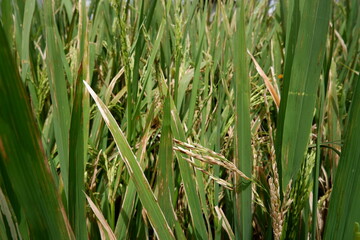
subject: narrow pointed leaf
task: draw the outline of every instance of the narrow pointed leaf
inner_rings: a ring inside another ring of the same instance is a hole
[[[233,41],[234,61],[235,104],[235,155],[234,162],[235,166],[247,176],[251,176],[252,170],[252,155],[251,142],[250,119],[250,80],[248,76],[248,64],[246,48],[245,27],[245,18],[244,1],[240,1],[236,11],[237,23]],[[234,207],[235,211],[234,215],[235,231],[235,235],[237,239],[252,239],[252,216],[251,183],[248,181],[245,182],[235,173],[234,185],[238,186],[235,191],[234,196]]]
[[[132,180],[133,180],[139,196],[140,200],[147,212],[147,215],[152,225],[157,236],[161,239],[174,239],[174,236],[157,201],[145,176],[142,170],[123,133],[119,127],[116,121],[108,109],[101,100],[86,82],[84,82],[85,86],[96,103],[106,124],[113,136],[117,146],[122,159],[125,163]]]
[[[329,210],[329,214],[326,222],[324,239],[352,239],[355,222],[360,222],[360,210],[359,206],[360,198],[360,190],[359,186],[360,178],[360,150],[359,146],[360,138],[360,127],[359,123],[360,115],[360,79],[358,76],[357,80],[358,82],[354,93],[348,121],[343,149],[335,178],[333,190],[331,194]]]

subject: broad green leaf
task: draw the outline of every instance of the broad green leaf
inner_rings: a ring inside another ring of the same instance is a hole
[[[285,72],[284,80],[285,84],[280,105],[278,124],[276,156],[277,156],[282,189],[284,189],[299,171],[302,163],[309,139],[312,120],[320,77],[326,44],[326,37],[329,23],[331,2],[324,0],[307,0],[304,4],[305,9],[302,15],[291,67],[291,72]],[[289,48],[292,44],[288,44]],[[289,54],[293,53],[290,50]]]
[[[73,234],[68,222],[64,209],[55,188],[41,142],[40,135],[36,122],[34,121],[33,114],[29,102],[27,101],[28,97],[8,45],[2,25],[0,25],[0,62],[1,60],[0,69],[0,167],[1,175],[12,181],[6,183],[6,189],[12,189],[19,204],[24,211],[32,238],[37,239],[73,239]]]

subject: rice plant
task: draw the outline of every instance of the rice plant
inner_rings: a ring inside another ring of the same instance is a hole
[[[257,0],[243,1],[153,0],[149,1],[75,0],[0,0],[0,239],[297,239],[359,239],[360,207],[360,191],[358,187],[360,172],[360,128],[358,122],[360,115],[360,6],[357,0]]]

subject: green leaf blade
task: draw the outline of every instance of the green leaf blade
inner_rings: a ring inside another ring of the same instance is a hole
[[[333,190],[331,194],[329,209],[329,214],[326,222],[324,239],[351,239],[353,236],[354,223],[360,221],[360,210],[359,206],[360,198],[360,190],[358,184],[360,181],[360,150],[359,146],[360,138],[360,127],[359,123],[360,115],[360,78],[358,77],[349,116],[346,133],[343,150],[341,156],[335,178]]]
[[[251,142],[250,119],[250,81],[248,74],[245,32],[245,20],[244,1],[240,1],[237,11],[237,25],[233,40],[234,52],[234,60],[235,101],[235,158],[234,162],[237,168],[247,176],[251,176],[252,172],[252,155]],[[234,184],[237,188],[234,194],[234,207],[235,211],[234,215],[235,229],[235,234],[236,238],[247,239],[252,239],[252,212],[251,208],[252,203],[251,196],[252,191],[250,182],[245,182],[235,173],[235,180]]]
[[[73,239],[73,234],[68,222],[64,209],[55,188],[54,180],[52,179],[41,142],[40,135],[29,103],[26,101],[28,97],[9,48],[2,25],[0,25],[0,57],[1,59],[0,70],[0,169],[2,177],[7,176],[11,181],[5,183],[9,185],[5,189],[13,189],[17,200],[10,199],[14,201],[18,201],[25,213],[31,237],[35,239]]]
[[[297,41],[294,52],[294,57],[292,60],[291,72],[285,73],[285,81],[288,81],[289,86],[282,95],[283,97],[280,106],[279,123],[279,128],[277,138],[277,155],[279,167],[281,166],[280,173],[282,189],[286,188],[292,178],[294,178],[300,169],[308,143],[315,104],[317,90],[319,83],[326,44],[326,38],[330,14],[330,10],[331,2],[324,0],[311,1],[305,1],[306,10],[303,13],[302,20],[300,24]]]
[[[113,117],[110,112],[101,100],[86,82],[84,82],[85,85],[90,94],[94,99],[105,122],[113,136],[120,153],[121,157],[124,161],[127,167],[129,173],[134,183],[138,193],[140,200],[147,212],[147,214],[157,236],[161,239],[174,239],[174,236],[157,201],[145,176],[139,164],[126,139],[126,138]]]

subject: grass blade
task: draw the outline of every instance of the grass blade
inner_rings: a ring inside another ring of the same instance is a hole
[[[196,101],[198,97],[198,91],[200,79],[200,75],[201,65],[203,57],[202,58],[203,52],[203,45],[205,33],[205,19],[204,16],[201,22],[201,28],[199,36],[200,42],[197,47],[196,57],[195,61],[195,65],[194,76],[192,85],[191,97],[189,107],[188,118],[187,125],[190,133],[193,125],[194,116],[195,112]]]
[[[263,79],[267,88],[270,93],[277,108],[279,108],[280,102],[280,97],[275,89],[275,88],[271,82],[270,78],[267,77],[267,76],[254,57],[249,51],[247,51],[249,55],[254,63],[256,67],[256,69],[260,75]]]
[[[85,182],[84,177],[85,169],[85,165],[87,158],[88,126],[89,112],[89,98],[88,94],[84,94],[84,86],[82,83],[81,79],[88,79],[87,73],[91,70],[88,67],[88,52],[86,10],[85,1],[83,0],[79,2],[79,15],[78,34],[79,48],[77,60],[78,60],[78,74],[74,84],[74,94],[72,106],[69,140],[69,183],[68,204],[69,220],[77,239],[84,239],[87,237],[86,220],[86,205],[84,193],[85,189]]]
[[[250,80],[248,76],[248,66],[246,47],[245,30],[244,1],[239,1],[236,14],[237,25],[233,42],[234,62],[235,100],[235,158],[234,162],[236,167],[246,175],[251,177],[252,169],[252,155],[251,142],[250,119]],[[235,234],[236,238],[247,239],[251,239],[252,231],[251,192],[252,194],[251,185],[249,181],[244,182],[239,176],[235,174],[235,186],[238,186],[234,194],[234,207],[235,211],[234,215],[235,225]]]
[[[26,99],[28,97],[8,45],[2,25],[0,25],[0,61],[1,59],[0,70],[0,165],[1,174],[12,181],[7,183],[6,189],[13,189],[17,200],[25,213],[32,238],[37,239],[73,239],[73,234],[68,222],[64,209],[55,189],[53,180],[50,173],[41,143],[40,135],[36,124],[33,118],[33,114],[30,106]]]
[[[129,173],[136,187],[140,200],[147,212],[147,214],[157,236],[161,239],[174,239],[174,236],[165,218],[163,213],[160,208],[148,182],[144,174],[123,133],[119,127],[116,121],[107,108],[101,100],[86,82],[84,82],[85,85],[90,94],[95,101],[98,107],[105,122],[113,136],[117,146],[120,154],[127,167]]]
[[[331,3],[326,0],[309,0],[304,3],[307,11],[303,11],[302,20],[299,27],[299,31],[290,72],[285,72],[284,80],[289,87],[284,87],[280,107],[277,138],[277,150],[278,166],[282,168],[279,171],[282,189],[286,188],[292,178],[296,176],[304,159],[304,155],[307,148],[315,104],[316,94],[320,79],[321,68],[324,57],[326,37],[330,15],[330,9]]]
[[[11,210],[9,205],[4,194],[0,188],[0,238],[3,239],[19,239],[21,238],[20,233],[18,237],[18,225],[17,223],[11,214]],[[2,216],[4,216],[7,224],[5,225],[4,221]],[[8,233],[9,237],[6,237]],[[8,229],[5,228],[7,227]]]
[[[116,239],[115,235],[104,217],[102,213],[99,209],[91,199],[89,196],[85,195],[88,202],[90,206],[90,207],[98,219],[103,228],[105,229],[107,233],[110,240],[114,240]]]
[[[68,191],[69,161],[69,140],[70,118],[70,113],[69,102],[67,94],[66,81],[64,75],[62,60],[59,58],[61,49],[59,47],[58,41],[61,41],[57,37],[57,29],[54,22],[53,3],[51,0],[46,0],[44,3],[44,18],[45,24],[46,46],[46,61],[50,85],[50,90],[53,107],[53,111],[54,117],[53,116],[56,142],[60,161],[61,173],[62,179],[64,183],[65,194],[68,196]]]
[[[123,239],[130,234],[128,233],[129,227],[131,219],[131,216],[133,216],[134,208],[136,197],[136,188],[133,181],[130,179],[125,193],[118,219],[116,224],[115,233],[118,239]],[[142,168],[146,167],[144,166],[144,161],[146,145],[150,137],[150,129],[152,121],[158,114],[159,110],[158,108],[155,108],[156,102],[154,102],[148,112],[148,116],[146,118],[146,126],[144,129],[144,133],[140,143],[139,149],[136,154],[137,158],[139,161]]]
[[[326,224],[325,229],[324,239],[351,239],[353,235],[353,230],[356,222],[360,222],[360,209],[358,205],[360,201],[360,191],[358,184],[360,181],[360,149],[358,145],[360,141],[360,126],[358,122],[360,115],[360,77],[358,77],[356,88],[354,92],[346,130],[346,134],[343,149],[335,178],[333,191],[332,191],[330,200],[329,213]]]
[[[317,113],[316,112],[317,124],[317,129],[316,150],[316,154],[315,163],[313,171],[314,180],[313,193],[312,224],[312,235],[311,233],[312,240],[316,240],[317,222],[317,205],[319,193],[319,176],[321,160],[320,157],[321,152],[320,147],[321,138],[322,134],[321,127],[323,119],[323,114],[324,106],[323,108],[324,94],[324,88],[323,83],[320,83],[319,95]]]
[[[176,151],[176,156],[179,165],[181,177],[184,184],[185,192],[188,201],[189,209],[191,217],[192,224],[195,230],[195,237],[201,239],[207,239],[208,235],[205,224],[202,211],[200,199],[196,189],[198,187],[197,180],[192,167],[189,163],[186,162],[183,155]],[[171,130],[173,134],[174,138],[184,142],[186,141],[185,131],[182,126],[181,121],[175,106],[173,99],[170,98],[171,118],[172,118],[171,125]],[[159,90],[163,95],[167,95],[168,89],[165,82],[163,78],[159,78]]]
[[[71,123],[69,137],[70,137],[69,142],[70,149],[69,150],[69,187],[68,204],[69,220],[77,238],[82,239],[86,238],[86,213],[85,209],[84,182],[84,176],[85,168],[84,170],[85,153],[84,148],[86,147],[84,143],[84,128],[83,103],[83,94],[84,88],[79,76],[76,82],[75,94],[71,118]]]
[[[21,71],[22,80],[24,81],[26,77],[30,64],[29,53],[29,45],[31,25],[34,12],[36,4],[36,0],[25,1],[25,9],[23,25],[22,36],[22,50],[21,48],[22,54],[21,53],[22,61],[22,73]]]
[[[170,98],[168,95],[165,100],[164,107],[164,117],[163,119],[161,135],[159,151],[159,169],[158,178],[159,204],[164,213],[167,220],[172,227],[175,228],[176,232],[177,239],[186,239],[183,233],[179,223],[176,218],[175,212],[172,203],[172,193],[174,188],[173,175],[174,175],[173,171],[174,164],[173,159],[171,124],[170,102]]]

